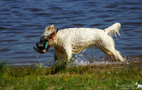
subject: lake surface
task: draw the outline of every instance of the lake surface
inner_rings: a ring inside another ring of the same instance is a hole
[[[116,49],[121,52],[124,57],[129,57],[129,61],[130,59],[135,57],[136,58],[141,57],[142,53],[142,0],[87,0],[0,0],[0,60],[7,60],[11,63],[20,65],[27,64],[32,64],[39,61],[44,62],[53,61],[54,48],[50,48],[48,52],[44,54],[38,54],[33,50],[33,46],[35,46],[35,43],[39,41],[39,39],[43,32],[45,27],[49,25],[54,24],[56,28],[61,28],[79,27],[98,28],[103,29],[111,25],[116,22],[120,22],[122,26],[120,31],[121,37],[114,38],[116,45]],[[78,54],[75,57],[91,59],[93,59],[97,57],[101,57],[105,56],[101,51],[94,47],[94,49],[87,49],[86,52]],[[98,58],[98,61],[103,59]],[[137,59],[142,61],[142,58]]]

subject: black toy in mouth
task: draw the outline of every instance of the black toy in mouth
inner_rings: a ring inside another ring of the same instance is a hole
[[[47,52],[50,47],[48,44],[48,41],[44,41],[46,42],[40,42],[36,43],[36,47],[33,47],[35,51],[42,54],[46,52]]]

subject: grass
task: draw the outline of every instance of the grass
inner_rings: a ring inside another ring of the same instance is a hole
[[[142,66],[137,66],[133,63],[129,65],[122,64],[118,65],[107,65],[89,66],[91,65],[85,66],[66,67],[68,65],[64,63],[66,62],[61,62],[57,63],[57,65],[50,68],[45,68],[39,63],[36,67],[32,66],[13,66],[15,67],[8,66],[6,62],[1,62],[0,65],[0,90],[121,90],[121,89],[125,90],[129,89],[133,89],[135,90],[137,86],[135,84],[137,81],[141,86],[142,84]],[[138,89],[136,90],[141,90],[139,89]]]

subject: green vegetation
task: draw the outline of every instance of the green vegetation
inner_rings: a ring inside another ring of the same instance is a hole
[[[1,62],[0,65],[0,90],[119,90],[123,89],[124,90],[131,89],[135,89],[137,88],[137,85],[134,84],[137,82],[141,85],[142,85],[142,66],[138,66],[135,64],[134,63],[129,65],[124,64],[110,65],[85,66],[66,67],[67,64],[63,63],[57,63],[57,65],[50,68],[45,68],[40,65],[40,62],[38,65],[34,66],[8,66],[6,62]],[[138,90],[140,90],[141,89],[136,89]]]

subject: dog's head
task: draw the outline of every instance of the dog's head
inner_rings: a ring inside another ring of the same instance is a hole
[[[54,39],[55,36],[57,35],[58,29],[56,29],[54,25],[49,25],[51,26],[46,27],[44,32],[40,39],[40,42],[36,43],[36,48],[34,47],[35,50],[39,53],[43,53],[47,52],[50,47],[51,44]]]

